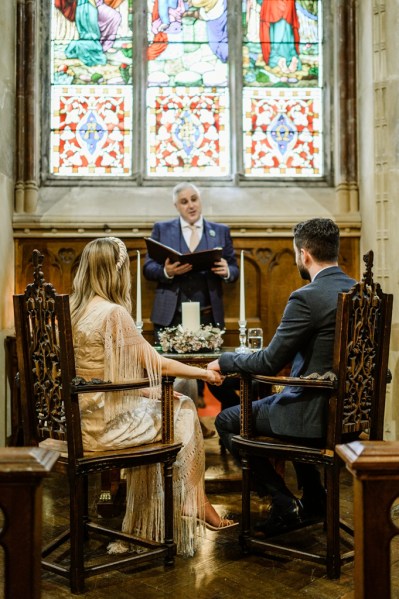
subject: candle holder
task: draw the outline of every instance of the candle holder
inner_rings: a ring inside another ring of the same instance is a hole
[[[143,330],[143,322],[141,321],[135,323],[136,327],[137,331],[138,329],[139,334],[142,334]]]
[[[235,349],[235,352],[238,353],[242,354],[251,353],[251,350],[247,347],[246,342],[246,326],[247,322],[245,321],[240,321],[238,322],[239,326],[239,336],[240,346]]]

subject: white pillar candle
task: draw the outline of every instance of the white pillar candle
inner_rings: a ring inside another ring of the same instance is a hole
[[[142,315],[141,292],[141,274],[140,255],[140,251],[137,250],[137,275],[136,298],[136,323],[141,323],[142,321]]]
[[[182,324],[183,328],[193,332],[199,331],[200,327],[200,302],[182,302]]]
[[[245,291],[244,268],[244,252],[242,249],[240,259],[240,308],[239,321],[243,323],[246,319],[245,314]]]

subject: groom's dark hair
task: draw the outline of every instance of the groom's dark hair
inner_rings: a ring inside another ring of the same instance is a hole
[[[339,236],[339,228],[331,219],[323,218],[316,218],[298,223],[293,229],[294,237],[294,243],[298,250],[305,249],[309,252],[316,261],[321,262],[337,262],[338,258],[340,241]]]

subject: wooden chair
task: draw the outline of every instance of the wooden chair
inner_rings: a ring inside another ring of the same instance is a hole
[[[47,570],[68,578],[72,593],[83,593],[85,577],[128,566],[134,563],[163,556],[166,564],[173,565],[176,548],[173,538],[173,503],[172,468],[181,444],[173,442],[173,377],[162,381],[162,442],[121,450],[101,452],[85,452],[82,445],[81,428],[78,394],[102,391],[110,392],[148,387],[148,378],[127,383],[107,382],[81,384],[83,379],[76,378],[68,295],[57,295],[51,284],[45,282],[42,270],[43,256],[38,250],[33,250],[34,282],[28,285],[24,294],[14,296],[15,321],[25,444],[55,449],[61,453],[54,470],[66,475],[69,481],[70,509],[70,528],[61,534],[42,550],[42,566]],[[88,510],[88,474],[105,471],[115,468],[132,468],[156,463],[163,463],[165,502],[165,520],[164,541],[160,543],[135,537],[112,529],[90,520]],[[104,548],[104,563],[89,566],[83,550],[90,530],[115,539],[121,539],[145,548],[144,552],[108,556]],[[70,544],[70,564],[66,566],[48,557],[69,538]]]
[[[332,380],[271,376],[251,376],[242,380],[241,397],[241,424],[240,435],[234,437],[234,442],[238,445],[242,459],[242,523],[240,542],[245,551],[255,549],[270,553],[313,561],[327,566],[327,573],[330,578],[339,578],[341,563],[353,559],[353,551],[341,554],[340,528],[353,536],[352,527],[340,520],[339,503],[339,482],[340,460],[335,451],[336,444],[351,441],[362,433],[372,440],[382,439],[387,378],[390,333],[393,296],[382,292],[379,284],[373,282],[372,270],[373,262],[373,251],[363,257],[366,267],[362,281],[353,286],[349,292],[339,294],[336,321]],[[312,552],[293,546],[290,538],[279,536],[261,539],[251,531],[250,512],[250,459],[252,455],[273,459],[291,460],[315,464],[324,467],[327,496],[326,533],[326,550]],[[325,442],[320,448],[305,442],[298,445],[298,439],[292,441],[266,437],[253,437],[251,430],[251,384],[254,379],[274,385],[290,385],[324,389],[329,392],[328,425]]]

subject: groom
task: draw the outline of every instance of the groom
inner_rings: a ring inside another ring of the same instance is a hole
[[[298,377],[317,373],[322,375],[332,369],[337,301],[339,292],[346,292],[356,283],[338,267],[339,241],[339,229],[331,219],[315,218],[298,224],[294,228],[294,249],[296,262],[300,275],[309,283],[293,292],[289,298],[281,321],[270,343],[266,348],[251,354],[223,353],[219,359],[208,364],[208,368],[220,370],[222,374],[239,371],[252,374],[275,375],[291,362],[291,376]],[[253,403],[253,430],[256,435],[315,440],[322,439],[326,432],[326,421],[328,397],[325,391],[308,389],[301,387],[285,387],[282,391]],[[272,495],[272,506],[267,519],[259,528],[265,535],[270,536],[296,527],[304,518],[322,516],[325,508],[325,494],[317,467],[311,464],[294,463],[298,480],[298,486],[304,490],[301,501],[297,500],[268,460],[257,457],[251,461],[253,476],[259,495]],[[240,405],[222,411],[217,417],[215,424],[223,444],[238,459],[240,459],[232,439],[240,430]]]

